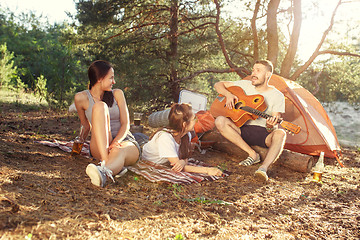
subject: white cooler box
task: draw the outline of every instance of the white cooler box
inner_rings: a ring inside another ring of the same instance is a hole
[[[183,90],[180,92],[179,99],[179,103],[186,103],[191,104],[194,114],[201,110],[206,110],[207,102],[207,97],[204,95],[197,93],[192,92],[187,90]]]

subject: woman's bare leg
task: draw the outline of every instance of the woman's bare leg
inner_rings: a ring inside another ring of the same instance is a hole
[[[94,104],[92,112],[92,125],[90,145],[91,153],[98,160],[107,162],[109,159],[109,153],[108,149],[112,139],[110,131],[110,120],[109,111],[106,103],[102,102],[98,102]]]
[[[112,140],[110,126],[110,119],[108,107],[104,102],[99,102],[94,105],[92,115],[92,134],[90,144],[91,153],[94,157],[100,161],[105,161],[105,166],[112,171],[114,175],[120,172],[124,166],[132,165],[138,160],[139,156],[139,151],[137,147],[132,143],[127,141],[121,143],[121,147],[112,148],[109,154],[109,145]]]
[[[107,161],[105,165],[108,169],[112,170],[113,174],[115,175],[121,171],[124,166],[127,166],[135,164],[139,157],[139,151],[137,147],[132,143],[127,141],[121,143],[121,147],[118,147],[111,149],[109,156],[109,160]]]

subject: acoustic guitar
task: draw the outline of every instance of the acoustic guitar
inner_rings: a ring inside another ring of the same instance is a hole
[[[210,113],[216,118],[218,116],[224,116],[230,118],[234,122],[236,126],[240,127],[246,122],[251,119],[254,120],[258,118],[259,116],[266,119],[272,116],[262,111],[265,111],[267,107],[263,96],[259,94],[257,95],[246,95],[242,88],[237,86],[232,86],[226,89],[239,98],[238,101],[234,104],[234,108],[230,109],[226,107],[226,97],[220,94],[216,98],[212,104],[210,109]],[[278,123],[286,130],[296,134],[300,132],[301,128],[295,124],[279,119]]]

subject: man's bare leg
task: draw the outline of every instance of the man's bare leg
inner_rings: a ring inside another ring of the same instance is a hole
[[[269,147],[267,154],[260,168],[265,169],[263,170],[267,171],[268,167],[277,160],[281,153],[282,153],[286,138],[286,134],[284,130],[280,129],[278,129],[269,134],[265,140],[265,144]]]
[[[268,181],[267,171],[270,165],[276,161],[282,152],[285,143],[286,135],[285,131],[280,129],[278,129],[269,134],[265,140],[266,144],[269,148],[268,152],[262,164],[255,173],[255,177],[264,181]]]
[[[257,154],[242,138],[240,129],[229,119],[225,117],[221,116],[220,116],[216,118],[215,123],[216,126],[220,133],[227,139],[243,150],[248,153],[251,158],[256,159],[257,155]]]

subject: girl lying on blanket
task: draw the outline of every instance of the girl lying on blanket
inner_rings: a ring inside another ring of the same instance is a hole
[[[85,90],[76,94],[74,102],[82,125],[85,129],[85,135],[92,131],[90,143],[90,154],[95,158],[100,161],[100,166],[89,164],[86,169],[86,173],[90,178],[93,185],[103,187],[108,176],[113,180],[112,176],[120,172],[124,166],[135,164],[139,158],[140,150],[138,143],[130,132],[129,115],[123,91],[119,89],[112,90],[112,87],[115,83],[114,74],[114,70],[110,63],[100,60],[92,63],[88,70],[88,76],[90,81],[88,90]]]
[[[152,137],[150,141],[143,146],[142,157],[143,159],[160,164],[172,166],[172,170],[177,172],[184,171],[188,172],[205,173],[209,175],[221,176],[223,172],[219,169],[214,167],[203,167],[187,165],[187,159],[189,158],[191,151],[191,136],[190,131],[193,130],[196,120],[195,116],[190,105],[188,104],[174,104],[171,108],[168,119],[169,119],[169,126],[156,132]]]

